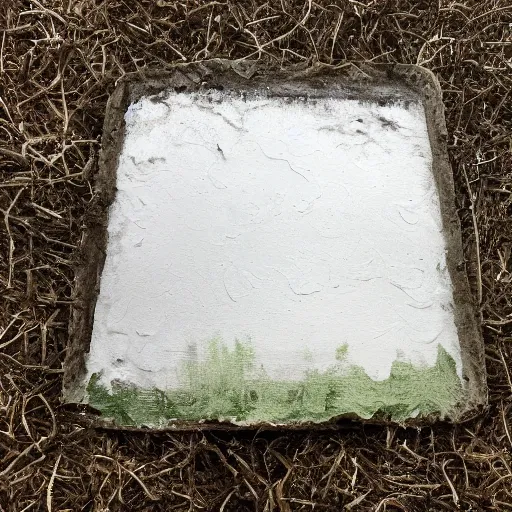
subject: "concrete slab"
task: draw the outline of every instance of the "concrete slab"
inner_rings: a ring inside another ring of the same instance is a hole
[[[97,188],[98,197],[83,244],[65,379],[64,400],[88,403],[101,413],[100,422],[124,427],[183,428],[219,423],[241,426],[299,426],[325,424],[343,417],[416,424],[440,419],[461,420],[486,402],[485,376],[481,342],[464,271],[458,220],[454,207],[453,183],[446,153],[443,108],[435,78],[422,69],[411,67],[367,67],[350,72],[321,69],[291,74],[216,62],[205,65],[180,66],[167,75],[129,77],[120,83],[109,104]]]

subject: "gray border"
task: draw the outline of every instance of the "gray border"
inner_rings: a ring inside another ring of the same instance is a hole
[[[67,353],[64,369],[63,402],[80,403],[84,400],[85,355],[89,350],[96,302],[100,287],[100,280],[106,256],[108,211],[116,192],[116,170],[124,139],[124,115],[129,105],[144,96],[154,96],[158,102],[158,94],[169,89],[188,92],[220,89],[251,93],[263,92],[271,96],[301,97],[308,101],[327,96],[373,101],[383,104],[395,101],[422,101],[425,109],[433,160],[432,166],[440,199],[442,219],[447,248],[447,263],[453,285],[455,317],[461,347],[465,396],[448,417],[452,422],[461,422],[479,413],[487,403],[486,375],[482,337],[465,268],[460,223],[456,210],[453,177],[447,154],[447,134],[440,86],[433,74],[424,68],[410,65],[388,65],[350,64],[339,67],[317,66],[300,70],[281,70],[255,62],[214,60],[200,63],[181,64],[166,72],[140,72],[126,75],[120,79],[108,102],[103,131],[102,145],[95,185],[95,196],[86,219],[86,228],[77,261],[73,304],[71,312]],[[221,423],[181,422],[169,424],[169,429],[224,428],[241,428]],[[440,420],[435,416],[408,420],[405,425],[424,425]],[[92,415],[88,418],[93,425],[134,430],[110,425],[100,417]],[[327,427],[335,423],[336,419],[326,424],[304,424],[277,427],[288,428]],[[390,423],[384,418],[375,418],[365,422],[378,423]],[[251,428],[275,428],[274,424],[258,424]],[[359,419],[348,414],[348,419]]]

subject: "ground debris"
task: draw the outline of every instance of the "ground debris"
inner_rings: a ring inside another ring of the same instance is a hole
[[[509,0],[447,1],[387,0],[228,2],[194,0],[179,2],[144,0],[2,0],[0,7],[0,213],[0,283],[3,299],[0,310],[0,510],[124,510],[165,511],[174,510],[249,511],[326,510],[419,511],[512,509],[511,473],[512,425],[512,259],[511,199],[512,195],[512,46],[511,37],[512,5]],[[92,182],[106,102],[116,80],[126,73],[211,58],[269,59],[275,64],[302,66],[319,62],[333,66],[354,66],[363,61],[413,63],[432,69],[442,85],[446,110],[449,148],[466,251],[466,265],[480,309],[486,349],[490,403],[487,413],[460,426],[441,425],[416,430],[357,425],[339,432],[238,432],[170,434],[107,433],[78,426],[59,401],[74,277],[74,249],[80,244],[83,224],[94,190]]]

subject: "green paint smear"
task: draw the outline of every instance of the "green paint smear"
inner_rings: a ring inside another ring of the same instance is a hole
[[[202,361],[190,361],[182,365],[180,377],[181,387],[173,390],[143,389],[125,383],[113,382],[111,392],[100,381],[101,374],[93,374],[87,388],[89,404],[120,426],[141,426],[162,427],[175,420],[195,421],[204,420],[224,420],[249,423],[273,423],[324,422],[343,415],[355,415],[365,419],[375,417],[400,422],[412,417],[434,414],[442,417],[451,412],[463,396],[461,382],[456,372],[456,364],[452,357],[439,344],[436,364],[432,367],[419,367],[406,362],[394,361],[389,378],[380,382],[371,379],[360,366],[346,366],[347,347],[343,345],[336,350],[336,363],[326,371],[308,371],[302,381],[278,381],[270,379],[265,372],[254,368],[255,355],[250,343],[237,341],[232,349],[216,338],[209,343],[206,358]]]

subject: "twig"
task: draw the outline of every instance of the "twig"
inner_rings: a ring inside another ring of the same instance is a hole
[[[459,498],[454,486],[448,476],[445,468],[447,464],[449,464],[454,459],[449,459],[444,461],[441,467],[444,476],[451,490],[455,506],[458,507],[459,502]]]
[[[55,464],[53,470],[50,480],[48,484],[46,498],[46,503],[48,512],[52,512],[52,503],[53,487],[58,467],[59,464],[61,459],[62,454],[59,454],[59,455]]]
[[[480,245],[479,232],[476,217],[475,207],[475,203],[469,180],[467,174],[464,164],[462,166],[471,205],[470,207],[475,235],[476,254],[477,262],[477,282],[478,300],[478,304],[481,305],[483,293],[482,288],[482,272],[481,268]]]
[[[8,278],[7,289],[12,288],[12,278],[14,267],[13,261],[13,257],[15,246],[13,237],[10,229],[9,220],[10,211],[14,206],[21,194],[26,188],[21,188],[17,193],[14,199],[11,203],[7,209],[4,214],[4,221],[8,235],[9,239],[9,265]]]

